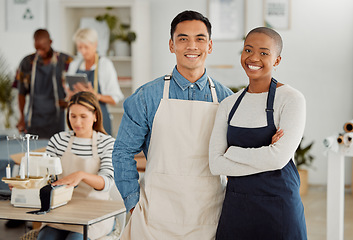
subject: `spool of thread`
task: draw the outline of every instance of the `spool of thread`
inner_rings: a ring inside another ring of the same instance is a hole
[[[337,136],[335,135],[328,137],[323,140],[323,143],[326,148],[334,152],[338,152],[339,148],[339,145],[336,139],[337,139]]]
[[[11,178],[11,171],[10,164],[8,164],[6,168],[6,178]]]
[[[351,133],[345,133],[343,136],[343,141],[346,146],[349,147],[352,145],[353,133],[353,132],[349,132]]]
[[[339,135],[337,138],[337,142],[340,144],[343,144],[344,143],[343,139],[343,135]]]
[[[351,120],[345,123],[343,128],[345,132],[353,132],[353,120]]]
[[[332,145],[335,139],[332,137],[327,137],[329,138],[325,138],[323,141],[324,146],[328,148],[330,148]]]

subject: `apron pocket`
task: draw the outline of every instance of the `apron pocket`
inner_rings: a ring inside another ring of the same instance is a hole
[[[150,196],[148,202],[149,206],[148,217],[149,221],[161,223],[171,223],[183,225],[215,225],[218,223],[222,202],[224,198],[224,192],[220,182],[219,176],[200,177],[173,175],[157,173],[152,173],[151,178],[150,185],[146,185],[146,193],[150,192]]]
[[[223,206],[220,222],[217,231],[217,239],[231,239],[237,236],[237,239],[247,240],[260,239],[278,240],[283,238],[283,203],[281,198],[274,196],[261,196],[242,194],[231,192],[227,192]]]

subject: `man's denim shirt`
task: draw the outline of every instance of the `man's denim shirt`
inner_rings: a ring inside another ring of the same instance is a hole
[[[160,77],[138,88],[135,93],[125,100],[124,105],[124,112],[115,143],[112,158],[114,169],[115,182],[123,198],[127,212],[136,205],[139,200],[140,188],[138,181],[139,177],[136,166],[136,162],[133,156],[143,151],[146,157],[147,156],[150,140],[153,121],[160,102],[163,96],[164,82],[164,77]],[[194,100],[212,102],[212,97],[207,77],[206,70],[203,76],[194,83],[192,83],[186,79],[179,73],[175,67],[173,70],[169,93],[169,98],[173,99]],[[213,79],[219,103],[228,96],[232,94],[232,91]]]

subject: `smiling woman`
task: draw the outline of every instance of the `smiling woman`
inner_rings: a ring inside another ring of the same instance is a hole
[[[217,240],[231,239],[234,235],[242,239],[278,239],[303,240],[307,239],[304,210],[299,193],[300,180],[298,172],[292,159],[304,132],[306,110],[305,99],[301,93],[290,86],[278,83],[272,76],[272,69],[282,61],[280,56],[282,43],[280,35],[272,29],[262,27],[251,30],[245,40],[241,60],[241,64],[249,79],[249,86],[222,101],[219,107],[210,141],[210,168],[212,173],[216,175],[228,175],[227,188],[216,236]]]

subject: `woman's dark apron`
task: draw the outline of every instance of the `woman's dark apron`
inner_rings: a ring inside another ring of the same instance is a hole
[[[110,116],[106,103],[100,102],[99,101],[102,113],[103,121],[103,126],[106,132],[110,135],[111,135],[111,123]],[[83,73],[87,74],[88,81],[94,86],[94,70],[82,70],[78,69],[77,72],[78,73]],[[101,94],[101,88],[98,80],[98,93]],[[97,65],[96,68],[97,70]]]
[[[275,240],[279,239],[290,240],[298,240],[307,239],[306,226],[304,214],[304,208],[299,194],[300,180],[296,167],[291,158],[288,163],[283,169],[265,172],[246,176],[236,177],[228,177],[228,181],[225,198],[216,236],[216,239],[263,240]],[[235,103],[229,115],[227,136],[228,146],[238,146],[244,148],[259,148],[263,146],[269,146],[276,131],[273,114],[273,106],[276,90],[277,81],[272,79],[267,99],[267,106],[266,110],[267,118],[267,126],[255,128],[246,128],[231,126],[230,122],[241,101],[249,88],[244,90]]]

